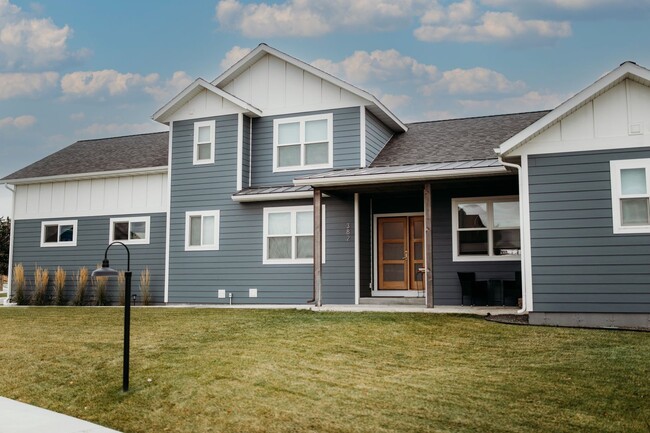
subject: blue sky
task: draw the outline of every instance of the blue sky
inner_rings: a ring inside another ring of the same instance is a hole
[[[404,122],[546,109],[554,107],[627,59],[650,68],[650,24],[650,0],[451,0],[311,0],[247,1],[242,0],[130,1],[47,0],[38,2],[0,0],[0,178],[80,139],[124,135],[165,129],[149,119],[152,113],[197,77],[212,79],[261,41],[321,68],[376,95]],[[9,195],[4,188],[0,189],[0,216],[10,214]]]

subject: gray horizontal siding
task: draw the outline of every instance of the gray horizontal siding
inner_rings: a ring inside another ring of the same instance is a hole
[[[392,136],[393,132],[371,113],[366,109],[366,165],[368,165],[372,162]]]
[[[303,175],[312,174],[328,170],[307,170],[273,173],[273,120],[278,118],[295,117],[318,114],[333,113],[333,168],[350,168],[359,166],[360,150],[360,111],[358,106],[333,110],[300,113],[278,116],[271,116],[253,119],[253,146],[251,159],[252,171],[252,186],[291,185],[294,178]]]
[[[251,127],[252,123],[251,118],[243,115],[243,147],[242,170],[242,187],[245,188],[250,186],[250,169],[251,165],[250,152]]]
[[[15,224],[14,247],[14,264],[22,263],[25,269],[29,292],[33,291],[34,271],[36,266],[47,268],[50,276],[49,295],[53,293],[52,284],[56,267],[61,266],[67,273],[65,297],[68,301],[74,296],[74,274],[81,267],[87,267],[91,272],[102,261],[108,242],[111,216],[77,218],[77,247],[40,247],[41,224],[42,220],[17,220]],[[149,268],[151,275],[151,291],[154,303],[162,303],[164,298],[165,233],[166,227],[166,214],[151,214],[150,245],[129,245],[133,275],[132,292],[141,299],[139,288],[140,273],[145,267]],[[116,245],[109,250],[110,267],[125,271],[127,254],[123,247]],[[110,278],[108,295],[111,303],[117,303],[119,299],[116,279]],[[88,285],[86,298],[89,302],[94,299],[93,288]]]
[[[236,138],[237,120],[235,116],[216,117],[216,139],[217,147],[215,165],[192,166],[192,137],[186,131],[193,131],[193,121],[175,123],[172,151],[170,238],[170,266],[169,301],[173,303],[228,303],[229,299],[218,299],[218,289],[233,294],[233,302],[237,304],[248,303],[303,304],[313,296],[313,265],[263,265],[263,207],[309,205],[311,200],[290,201],[267,203],[234,203],[230,197],[235,192],[236,170]],[[326,262],[323,268],[323,301],[327,303],[353,303],[354,297],[353,242],[346,239],[345,232],[348,222],[353,226],[353,203],[349,200],[326,198],[325,202],[326,210]],[[213,210],[220,209],[220,249],[216,251],[185,251],[185,212],[193,210]],[[257,288],[258,298],[249,298],[248,288]]]
[[[645,158],[650,157],[650,150],[644,149],[617,150],[529,156],[529,170],[532,262],[533,274],[533,309],[537,312],[596,312],[627,313],[650,312],[650,236],[641,234],[614,235],[611,204],[610,160]]]

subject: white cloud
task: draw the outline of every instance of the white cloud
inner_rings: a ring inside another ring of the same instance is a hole
[[[397,95],[389,94],[385,94],[380,97],[380,101],[390,110],[393,111],[408,104],[412,100],[411,96],[403,94]]]
[[[71,96],[93,96],[99,94],[107,93],[112,96],[126,93],[130,88],[151,86],[157,82],[159,78],[159,74],[151,74],[144,76],[139,74],[127,73],[123,73],[113,70],[102,70],[100,71],[81,71],[65,74],[61,80],[61,87],[64,94]]]
[[[16,97],[34,96],[54,87],[58,84],[59,74],[55,72],[45,72],[41,73],[0,73],[0,100],[10,99]]]
[[[460,21],[452,15],[451,6],[445,12],[437,8],[425,14],[421,20],[421,26],[414,30],[414,34],[417,39],[428,42],[454,41],[459,42],[517,42],[552,40],[570,36],[572,32],[570,22],[564,21],[522,19],[511,12],[497,12],[489,11],[484,13],[477,19],[470,19],[469,15],[462,16]]]
[[[78,53],[69,53],[67,43],[72,34],[72,29],[68,26],[59,27],[49,18],[32,18],[23,13],[20,8],[12,4],[7,0],[0,0],[0,62],[9,68],[41,67],[64,60],[72,56],[85,55],[85,50]]]
[[[144,91],[148,94],[152,95],[157,101],[166,101],[171,99],[183,90],[193,82],[192,78],[188,74],[183,71],[176,71],[172,76],[172,78],[159,85],[149,85],[144,88]]]
[[[526,84],[522,81],[510,81],[501,73],[482,67],[478,67],[470,69],[456,69],[443,72],[441,80],[424,87],[425,93],[429,95],[434,92],[442,90],[454,95],[459,94],[500,93],[510,93],[522,91],[526,89]]]
[[[31,126],[36,123],[36,117],[29,115],[22,115],[24,116],[12,117],[8,117],[0,119],[0,129],[7,127],[14,127],[19,129],[23,129]]]
[[[70,114],[69,118],[74,121],[79,121],[85,119],[85,113],[83,112],[76,112],[78,113],[74,113]]]
[[[143,123],[109,123],[107,124],[95,123],[76,131],[76,135],[80,137],[95,138],[124,135],[166,131],[169,128],[154,122],[147,122]]]
[[[249,53],[251,50],[250,48],[235,46],[230,50],[228,51],[220,63],[222,70],[226,70]]]
[[[470,99],[457,101],[461,106],[475,114],[491,114],[521,112],[551,109],[556,107],[572,96],[569,94],[562,94],[534,91],[530,91],[522,95],[500,99],[482,100]]]
[[[323,35],[339,29],[357,30],[361,29],[384,30],[391,30],[402,24],[407,23],[426,0],[332,0],[325,2],[321,0],[289,0],[279,3],[267,3],[245,4],[237,0],[220,0],[216,7],[216,17],[222,27],[238,30],[245,36],[253,38],[283,36],[304,37],[314,37]]]

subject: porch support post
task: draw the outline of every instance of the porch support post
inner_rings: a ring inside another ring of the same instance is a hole
[[[317,188],[314,188],[313,203],[314,209],[313,213],[314,219],[313,230],[314,228],[314,240],[313,244],[314,248],[313,258],[314,274],[314,295],[315,305],[319,308],[322,304],[322,197],[321,190]]]
[[[434,308],[433,295],[433,262],[432,231],[432,199],[431,184],[427,182],[424,186],[424,248],[425,270],[425,292],[426,308]]]

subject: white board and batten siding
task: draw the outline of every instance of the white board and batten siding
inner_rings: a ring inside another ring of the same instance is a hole
[[[168,118],[167,121],[175,121],[191,119],[195,119],[225,115],[243,113],[247,111],[245,109],[222,97],[205,89],[199,93],[183,105]]]
[[[14,218],[17,220],[63,218],[108,215],[142,214],[166,212],[168,207],[168,185],[166,172],[151,174],[64,181],[18,185],[16,187]]]
[[[267,54],[240,74],[222,89],[249,103],[263,112],[265,116],[269,116],[301,111],[314,111],[367,105],[368,101],[344,89],[316,76],[281,59]]]
[[[590,151],[620,148],[632,148],[650,146],[650,88],[633,80],[626,79],[588,102],[511,153],[512,156],[526,154],[530,155],[571,152],[576,151]]]

